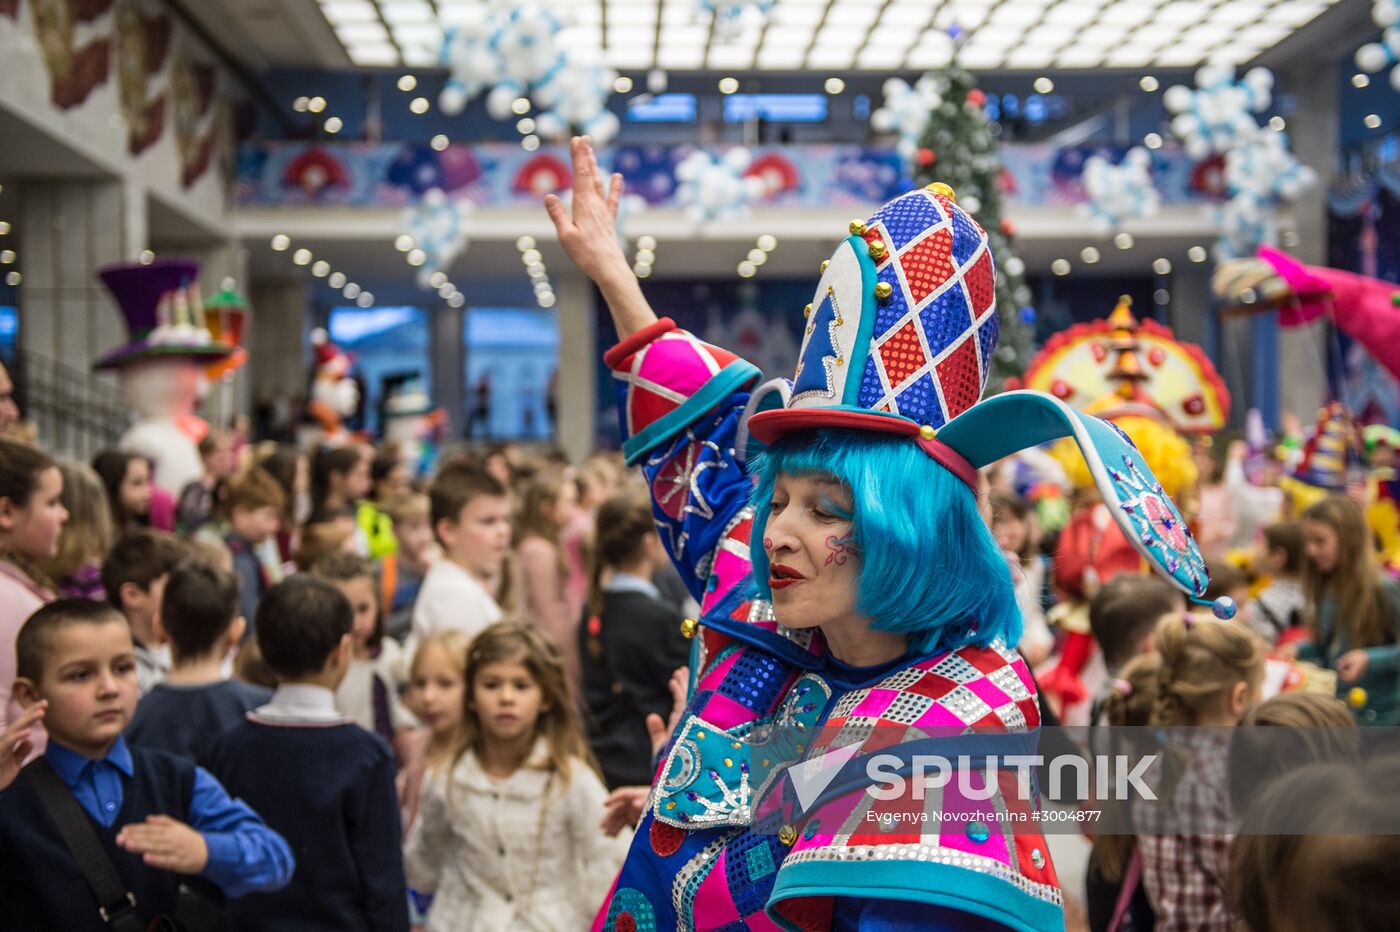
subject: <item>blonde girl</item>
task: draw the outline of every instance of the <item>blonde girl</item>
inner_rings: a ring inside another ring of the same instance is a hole
[[[1151,724],[1177,727],[1170,730],[1163,777],[1155,792],[1170,805],[1133,806],[1142,863],[1142,879],[1156,916],[1158,932],[1177,932],[1232,929],[1226,898],[1226,880],[1232,822],[1228,783],[1229,731],[1256,699],[1263,676],[1265,644],[1241,622],[1185,614],[1168,616],[1157,625],[1154,642],[1161,661]],[[1209,829],[1199,834],[1179,834],[1182,823]]]
[[[505,928],[521,930],[569,930],[587,928],[603,900],[631,842],[628,832],[609,839],[598,829],[606,793],[592,763],[559,650],[540,632],[518,624],[503,621],[480,632],[467,655],[463,717],[449,765],[441,767],[426,779],[419,815],[405,845],[405,868],[411,887],[436,894],[426,925],[427,932],[481,932]]]
[[[1312,638],[1299,646],[1297,657],[1337,671],[1337,696],[1351,707],[1359,725],[1400,725],[1400,587],[1382,575],[1376,559],[1371,534],[1360,506],[1349,498],[1329,497],[1308,508],[1302,516],[1304,567],[1305,620]]]
[[[467,654],[471,643],[470,635],[458,629],[445,629],[430,634],[420,640],[410,666],[405,703],[424,726],[416,737],[421,743],[421,751],[413,755],[415,765],[405,768],[401,799],[405,835],[416,820],[424,779],[451,761],[463,716]]]

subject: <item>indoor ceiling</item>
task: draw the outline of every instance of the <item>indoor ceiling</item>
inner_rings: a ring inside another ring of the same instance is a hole
[[[1191,67],[1208,60],[1240,64],[1267,52],[1341,0],[773,0],[767,17],[750,15],[723,29],[699,12],[700,0],[555,0],[553,6],[566,17],[568,42],[605,50],[608,61],[617,69],[835,71],[855,69],[879,71],[917,70],[942,66],[952,50],[951,31],[965,40],[958,61],[975,71],[1101,68]],[[483,0],[316,0],[352,62],[361,66],[435,66],[445,30],[464,20]]]

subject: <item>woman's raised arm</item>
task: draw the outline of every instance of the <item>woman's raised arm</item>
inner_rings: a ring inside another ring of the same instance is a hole
[[[655,322],[657,317],[645,298],[617,239],[616,218],[623,185],[622,175],[613,173],[606,192],[596,158],[588,137],[573,137],[570,145],[573,164],[572,209],[566,208],[559,196],[552,194],[545,197],[545,208],[556,229],[559,240],[568,256],[599,288],[609,308],[619,339],[623,339]]]

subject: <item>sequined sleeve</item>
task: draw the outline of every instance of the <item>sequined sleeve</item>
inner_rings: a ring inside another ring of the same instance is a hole
[[[755,366],[729,352],[699,340],[666,317],[623,341],[604,355],[618,385],[624,454],[629,465],[640,465],[651,490],[653,510],[663,542],[693,597],[704,607],[716,600],[734,581],[746,574],[747,532],[744,526],[752,483],[735,451],[735,438],[749,394],[761,374]],[[715,575],[721,552],[738,558],[723,560],[722,573]],[[729,545],[742,533],[742,553]]]

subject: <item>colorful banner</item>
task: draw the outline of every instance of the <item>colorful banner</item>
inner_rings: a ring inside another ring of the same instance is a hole
[[[398,207],[417,202],[428,189],[441,188],[454,198],[467,198],[484,207],[534,207],[544,194],[561,190],[570,181],[566,147],[545,147],[531,153],[512,143],[454,144],[441,151],[413,143],[312,143],[260,142],[240,148],[234,195],[239,206],[301,206]],[[764,206],[865,208],[896,196],[913,185],[894,149],[843,145],[791,145],[756,147],[748,173],[766,181]],[[1081,176],[1084,162],[1095,153],[1116,160],[1126,150],[1112,147],[1057,149],[1047,144],[1003,146],[1002,183],[1014,205],[1065,206],[1086,201]],[[677,183],[674,169],[695,148],[690,146],[621,147],[602,153],[603,170],[623,173],[629,190],[655,207],[672,204]],[[1219,158],[1197,163],[1176,147],[1153,151],[1153,176],[1165,204],[1196,202],[1223,197],[1223,163]]]

